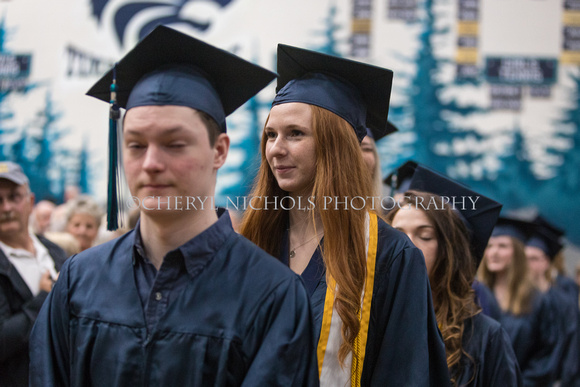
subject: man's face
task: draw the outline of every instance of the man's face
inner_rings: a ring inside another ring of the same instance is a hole
[[[35,219],[36,225],[37,230],[34,230],[38,233],[42,234],[46,232],[50,226],[51,216],[55,206],[45,201],[41,201],[34,207],[33,211],[33,215]]]
[[[214,146],[210,146],[207,129],[196,110],[187,107],[169,106],[150,106],[134,107],[127,112],[124,123],[123,160],[126,176],[132,195],[138,197],[142,211],[147,209],[150,216],[168,214],[167,208],[174,210],[180,207],[185,210],[194,210],[191,197],[195,197],[193,203],[198,210],[201,205],[197,198],[206,199],[205,206],[209,206],[214,193],[217,170],[223,165],[229,146],[229,140],[225,134],[219,135]]]
[[[22,233],[28,233],[28,222],[34,203],[34,195],[30,193],[28,186],[24,185],[18,185],[6,179],[0,179],[0,239],[13,236]]]

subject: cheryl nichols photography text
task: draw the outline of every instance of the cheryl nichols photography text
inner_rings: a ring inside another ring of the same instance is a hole
[[[160,210],[180,211],[199,210],[215,207],[215,203],[226,203],[221,207],[242,212],[248,208],[255,210],[312,210],[317,208],[324,210],[362,210],[366,208],[373,210],[391,210],[397,207],[402,209],[407,208],[416,208],[426,210],[439,210],[447,206],[455,210],[475,210],[479,196],[442,196],[438,198],[431,197],[428,201],[418,196],[413,202],[407,195],[396,199],[390,196],[376,196],[368,197],[356,196],[352,197],[326,196],[317,201],[315,197],[269,196],[202,197],[190,196],[149,196],[141,198],[133,196],[126,200],[126,206],[130,209],[140,208],[147,211]],[[403,198],[407,203],[401,205]]]

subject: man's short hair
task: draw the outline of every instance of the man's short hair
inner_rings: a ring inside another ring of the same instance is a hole
[[[208,114],[202,111],[197,110],[203,123],[205,124],[208,134],[210,146],[214,147],[217,137],[221,134],[221,130],[217,122]]]

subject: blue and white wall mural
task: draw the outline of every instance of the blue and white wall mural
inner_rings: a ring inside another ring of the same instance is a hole
[[[0,157],[20,162],[27,169],[38,197],[61,201],[65,186],[74,185],[105,201],[107,106],[84,95],[89,86],[132,46],[158,24],[164,24],[200,38],[275,71],[276,44],[280,42],[361,60],[395,70],[395,78],[389,118],[401,131],[380,141],[379,148],[384,175],[409,158],[422,162],[459,180],[504,203],[506,209],[542,213],[566,230],[569,242],[580,245],[580,229],[575,222],[580,213],[580,203],[576,198],[580,190],[580,0],[291,0],[54,0],[6,0],[0,3]],[[274,83],[228,118],[232,147],[228,161],[218,176],[218,195],[226,198],[247,195],[258,165],[260,132],[274,94]]]

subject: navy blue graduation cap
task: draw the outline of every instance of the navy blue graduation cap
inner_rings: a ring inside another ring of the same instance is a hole
[[[113,75],[116,69],[116,101],[119,107],[129,109],[136,106],[165,105],[187,106],[202,111],[212,116],[225,133],[226,129],[225,118],[271,82],[275,78],[276,74],[251,63],[231,53],[165,26],[158,26],[142,40],[117,63],[116,68],[109,71],[91,87],[87,94],[106,102],[110,102],[110,87],[114,79]]]
[[[130,109],[139,106],[164,105],[184,106],[205,112],[215,120],[224,133],[226,129],[226,117],[266,86],[275,78],[276,74],[253,64],[235,55],[165,26],[158,26],[121,59],[116,65],[91,87],[87,94],[111,104],[109,139],[109,148],[108,229],[113,230],[118,227],[117,218],[119,207],[117,200],[120,183],[117,124],[120,108]]]
[[[415,169],[411,179],[409,190],[414,190],[428,192],[442,197],[457,198],[457,202],[461,200],[465,204],[452,206],[463,222],[470,234],[472,244],[477,266],[479,265],[486,249],[488,242],[500,213],[502,205],[494,200],[487,197],[476,192],[464,185],[424,166],[418,164]],[[472,198],[471,202],[468,198]]]
[[[277,94],[273,102],[273,106],[280,104],[292,102],[301,102],[321,107],[334,113],[347,121],[354,129],[360,142],[365,137],[367,126],[376,137],[390,133],[394,127],[388,125],[387,118],[392,84],[393,72],[387,69],[351,60],[291,46],[279,44],[277,52],[277,70],[279,74],[277,86]]]
[[[389,121],[387,121],[387,131],[382,130],[384,131],[371,130],[371,129],[367,127],[366,130],[366,135],[371,138],[376,142],[380,140],[384,137],[394,132],[398,131],[398,128],[393,124]]]
[[[492,233],[492,237],[503,236],[507,236],[515,238],[519,240],[525,244],[529,237],[533,234],[535,227],[532,223],[524,220],[512,217],[505,216],[501,216],[498,220],[495,228]]]
[[[409,189],[410,183],[418,163],[414,161],[410,160],[403,164],[390,174],[383,180],[383,183],[391,188],[391,195],[398,193],[404,192]]]
[[[541,249],[551,260],[556,256],[563,246],[560,240],[564,235],[564,231],[549,222],[544,218],[539,215],[531,222],[536,226],[532,234],[526,243],[526,246],[532,246]]]

